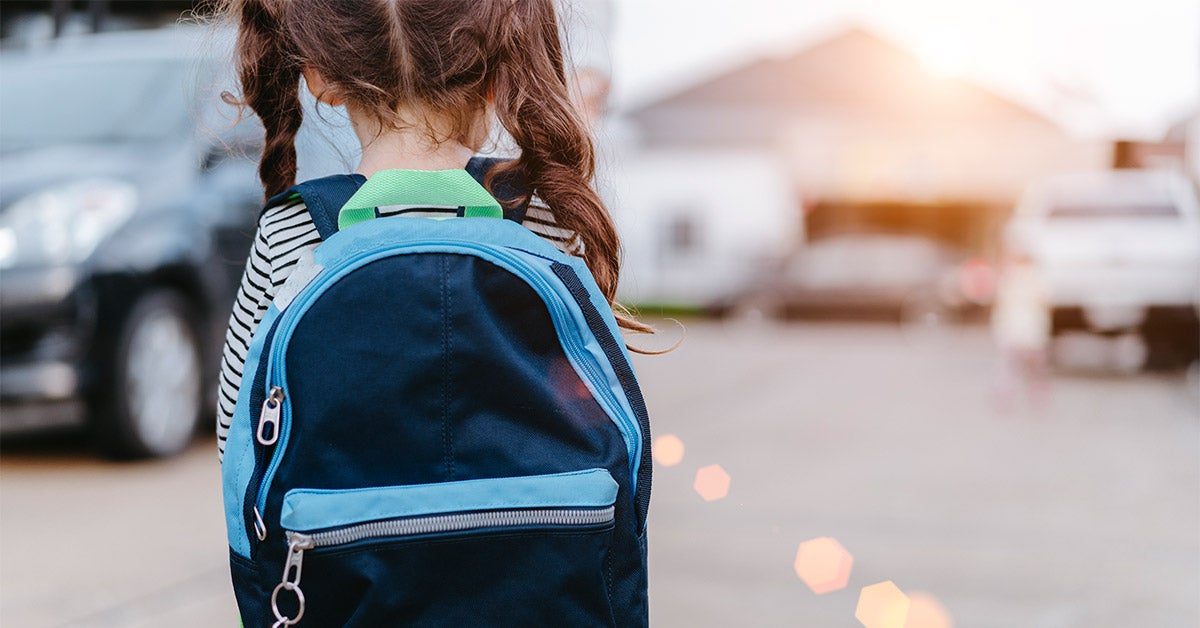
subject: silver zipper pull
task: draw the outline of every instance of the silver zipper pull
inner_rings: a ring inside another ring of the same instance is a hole
[[[265,540],[268,532],[265,523],[257,506],[253,507],[254,523],[254,527],[257,538],[261,541]]]
[[[282,582],[289,582],[298,587],[300,582],[303,556],[304,551],[314,547],[314,541],[309,535],[288,531],[287,535],[288,541],[288,556],[285,564]]]
[[[282,388],[275,386],[271,388],[267,398],[264,402],[262,408],[256,434],[257,441],[264,446],[271,446],[278,440],[282,402],[284,397]]]
[[[305,608],[305,598],[300,586],[302,571],[303,552],[314,547],[313,539],[307,535],[288,531],[287,536],[289,543],[287,556],[281,581],[275,588],[271,596],[271,607],[276,620],[272,627],[279,628],[297,624],[303,616]],[[291,591],[297,599],[298,605],[295,617],[289,617],[283,614],[278,605],[278,596],[281,591]]]

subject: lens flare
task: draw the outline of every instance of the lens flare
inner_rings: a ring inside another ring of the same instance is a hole
[[[891,581],[886,581],[865,587],[861,591],[856,610],[855,617],[862,623],[865,628],[904,628],[910,605],[910,599]]]
[[[719,465],[709,465],[698,470],[695,477],[693,488],[705,501],[714,501],[726,497],[730,486],[731,479],[727,472]]]
[[[672,434],[665,434],[654,440],[653,447],[653,454],[654,460],[664,467],[674,466],[680,463],[684,457],[685,449],[684,445],[678,437]]]
[[[551,366],[550,375],[554,384],[554,389],[563,395],[564,400],[572,400],[589,399],[592,395],[586,383],[582,380],[568,360],[564,359],[558,359]]]
[[[805,541],[800,544],[794,562],[794,569],[798,577],[815,593],[819,595],[842,589],[847,585],[853,562],[853,557],[838,541],[830,537],[821,537]]]

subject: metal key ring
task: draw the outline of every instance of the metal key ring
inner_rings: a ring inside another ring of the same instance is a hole
[[[304,615],[305,607],[305,597],[299,586],[290,582],[281,582],[274,589],[271,596],[271,605],[273,613],[278,620],[273,624],[273,628],[281,628],[297,624]],[[297,615],[293,618],[289,618],[282,613],[277,604],[279,594],[281,590],[293,591],[298,601],[298,610]]]

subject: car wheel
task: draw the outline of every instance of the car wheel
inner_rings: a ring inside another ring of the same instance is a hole
[[[107,398],[98,429],[99,440],[107,454],[124,458],[164,457],[176,454],[189,444],[196,430],[202,404],[202,372],[201,349],[188,302],[174,292],[158,291],[137,300],[126,318],[113,353]]]

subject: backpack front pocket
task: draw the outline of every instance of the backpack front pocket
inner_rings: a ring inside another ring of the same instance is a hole
[[[572,473],[344,490],[292,489],[285,496],[280,520],[289,544],[284,570],[271,601],[277,619],[300,620],[302,625],[379,625],[614,626],[609,597],[608,557],[618,486],[606,469],[594,469]]]

